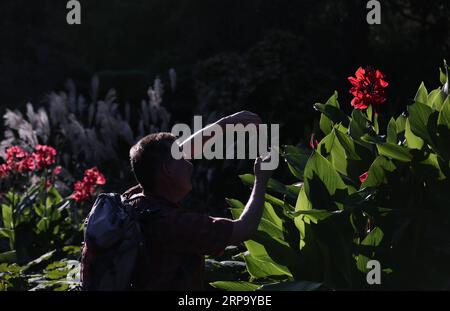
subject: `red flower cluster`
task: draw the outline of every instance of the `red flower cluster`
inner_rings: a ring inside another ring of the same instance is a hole
[[[25,151],[19,146],[12,146],[6,150],[6,163],[0,164],[0,178],[7,176],[7,175],[12,172],[25,173],[23,172],[38,170],[50,167],[52,165],[56,162],[56,156],[57,152],[53,147],[42,145],[36,145],[34,152],[30,154],[29,152]]]
[[[384,103],[386,99],[385,96],[385,89],[389,84],[384,80],[385,76],[380,70],[376,70],[369,67],[369,68],[364,69],[360,67],[355,74],[356,77],[348,77],[348,79],[352,85],[350,92],[354,97],[351,103],[352,106],[357,109],[366,109],[370,104],[375,106]]]
[[[103,174],[99,171],[97,167],[93,167],[93,168],[86,170],[84,174],[83,180],[75,182],[74,187],[74,191],[71,196],[72,199],[77,202],[82,202],[88,200],[94,192],[94,187],[97,185],[102,185],[106,183],[106,180]]]

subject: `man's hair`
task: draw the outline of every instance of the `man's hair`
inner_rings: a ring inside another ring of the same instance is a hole
[[[166,132],[160,132],[162,133],[151,134],[144,137],[137,142],[130,150],[130,161],[132,170],[137,181],[145,190],[149,190],[153,189],[157,181],[156,178],[165,160],[172,158],[171,153],[171,147],[176,138],[173,134]]]

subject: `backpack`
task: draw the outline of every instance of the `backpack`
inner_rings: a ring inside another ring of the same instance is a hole
[[[86,220],[85,225],[84,240],[81,258],[81,281],[83,290],[108,290],[112,291],[117,290],[131,290],[134,270],[139,256],[145,256],[146,263],[148,264],[148,257],[145,250],[145,241],[141,228],[138,215],[132,205],[118,193],[103,193],[98,196]]]

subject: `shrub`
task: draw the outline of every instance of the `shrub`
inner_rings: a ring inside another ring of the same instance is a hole
[[[284,146],[282,153],[292,174],[298,179],[299,184],[285,185],[273,179],[269,183],[264,212],[258,231],[253,239],[244,243],[248,251],[243,256],[250,276],[250,283],[213,283],[217,288],[234,289],[244,286],[248,289],[266,288],[275,289],[313,289],[322,284],[330,288],[345,289],[371,288],[366,279],[369,270],[368,260],[378,260],[381,266],[381,283],[374,288],[409,289],[449,289],[450,229],[449,223],[450,215],[450,165],[450,105],[448,68],[445,63],[446,74],[441,70],[441,87],[428,92],[423,82],[405,113],[388,121],[379,112],[380,105],[389,105],[384,90],[388,84],[380,71],[368,68],[358,70],[355,77],[351,77],[354,110],[348,116],[340,108],[337,91],[325,104],[314,104],[315,109],[320,112],[320,131],[312,140],[312,147]],[[244,207],[240,201],[229,199],[234,217],[238,217]],[[251,186],[254,176],[244,175],[240,179]]]

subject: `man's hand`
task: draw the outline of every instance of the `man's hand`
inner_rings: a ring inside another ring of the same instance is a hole
[[[265,185],[266,185],[273,172],[272,170],[262,170],[261,167],[261,163],[265,163],[270,162],[271,159],[270,154],[263,158],[261,157],[256,158],[254,166],[255,183],[261,183]]]
[[[257,229],[263,212],[264,204],[264,196],[267,183],[272,173],[272,170],[261,170],[261,163],[270,161],[270,155],[263,158],[259,157],[255,160],[254,170],[255,176],[255,180],[253,189],[249,199],[239,219],[234,220],[232,235],[229,244],[235,244],[250,239]]]

